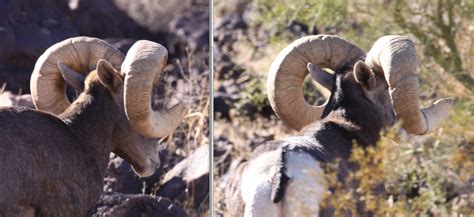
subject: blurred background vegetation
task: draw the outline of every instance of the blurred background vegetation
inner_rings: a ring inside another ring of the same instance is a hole
[[[286,31],[294,24],[303,24],[309,33],[337,34],[367,50],[380,35],[392,34],[406,34],[416,39],[423,58],[433,62],[455,78],[467,88],[472,91],[474,87],[473,70],[474,47],[473,43],[474,1],[470,0],[418,0],[414,1],[398,0],[386,0],[382,1],[370,0],[365,1],[329,0],[313,1],[309,0],[293,1],[281,1],[260,0],[255,1],[253,13],[250,17],[252,25],[262,25],[267,28],[270,36],[275,40],[287,41],[296,35]],[[420,69],[425,70],[424,64]]]
[[[273,59],[281,49],[296,39],[306,35],[323,34],[332,34],[340,36],[357,45],[367,52],[378,37],[383,35],[396,34],[409,36],[416,44],[419,64],[420,98],[423,106],[440,97],[455,97],[455,106],[445,124],[435,132],[429,135],[411,138],[407,141],[395,143],[396,137],[389,132],[377,146],[368,150],[356,149],[352,159],[360,165],[360,170],[353,173],[347,183],[339,183],[328,173],[332,188],[324,204],[336,216],[366,214],[391,216],[395,213],[408,215],[449,216],[474,216],[474,126],[474,0],[360,0],[356,1],[340,0],[277,0],[231,1],[215,0],[215,31],[214,35],[216,60],[215,102],[216,114],[215,136],[216,142],[216,181],[218,185],[216,201],[221,197],[219,188],[223,188],[227,177],[237,165],[247,159],[251,151],[263,141],[287,137],[296,134],[277,119],[271,110],[265,91],[266,74]],[[322,104],[329,93],[308,79],[304,86],[305,97],[309,103]],[[225,214],[225,204],[220,203],[216,206],[217,214]],[[347,185],[357,181],[357,186]]]

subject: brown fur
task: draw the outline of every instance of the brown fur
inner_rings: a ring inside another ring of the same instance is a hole
[[[93,71],[87,78],[85,84],[85,90],[79,97],[63,114],[56,116],[40,111],[24,108],[0,108],[0,216],[17,216],[25,212],[31,213],[31,207],[34,207],[36,216],[85,216],[88,210],[93,207],[102,192],[103,179],[111,150],[130,162],[138,173],[151,167],[153,163],[158,163],[157,139],[146,138],[137,133],[128,122],[123,106],[123,76],[117,72],[103,71]],[[114,79],[103,81],[98,77],[99,73],[112,75]],[[104,86],[118,88],[113,90]]]

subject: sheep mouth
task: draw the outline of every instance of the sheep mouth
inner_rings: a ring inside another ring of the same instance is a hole
[[[132,166],[135,172],[141,177],[148,177],[154,174],[156,170],[157,169],[159,168],[161,164],[159,159],[155,159],[149,158],[146,162],[145,164],[133,165]]]
[[[152,167],[155,167],[153,168],[158,169],[161,165],[161,161],[158,159],[156,159],[150,158],[150,163],[151,161]]]

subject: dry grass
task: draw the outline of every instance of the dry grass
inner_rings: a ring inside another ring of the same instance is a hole
[[[163,89],[167,90],[164,97],[166,102],[162,104],[172,104],[179,101],[185,105],[189,110],[182,123],[170,136],[162,138],[162,142],[167,149],[176,150],[179,155],[187,156],[194,150],[202,145],[209,144],[208,137],[209,130],[208,126],[209,110],[209,86],[208,71],[198,71],[194,65],[195,61],[192,51],[188,50],[186,62],[186,68],[178,58],[173,65],[174,68],[173,73],[167,73],[162,80],[159,86],[164,86]],[[176,79],[178,73],[180,78]],[[177,90],[175,91],[167,91],[169,90]]]
[[[163,137],[160,142],[166,150],[180,156],[170,163],[174,165],[194,152],[198,148],[209,143],[208,135],[209,135],[209,85],[209,73],[207,69],[203,70],[196,66],[202,62],[196,63],[203,60],[196,60],[194,52],[188,49],[186,58],[173,60],[165,69],[166,73],[163,76],[157,88],[158,92],[155,96],[154,107],[166,106],[176,104],[178,101],[185,105],[189,110],[182,123],[173,133],[166,137]],[[192,201],[193,195],[187,195],[182,205],[190,216],[207,216],[208,204],[206,200],[196,209],[193,208],[194,201]],[[209,159],[202,159],[206,161]]]

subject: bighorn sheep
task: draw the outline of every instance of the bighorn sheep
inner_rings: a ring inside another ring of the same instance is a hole
[[[416,75],[417,60],[413,42],[408,37],[398,36],[384,36],[377,40],[367,55],[361,49],[340,37],[325,35],[303,37],[295,41],[281,51],[272,63],[267,82],[267,91],[271,106],[280,119],[293,129],[300,130],[300,135],[281,140],[266,142],[256,149],[249,160],[238,169],[238,173],[228,185],[225,197],[227,206],[232,216],[270,216],[318,216],[320,203],[326,190],[323,172],[320,163],[333,161],[336,157],[341,159],[341,168],[346,168],[354,140],[362,147],[375,144],[379,139],[381,130],[394,124],[397,117],[401,119],[403,128],[410,134],[424,134],[433,130],[446,117],[453,104],[452,99],[441,99],[428,108],[420,110],[418,100],[418,81]],[[314,80],[331,90],[331,95],[326,103],[320,106],[312,106],[304,100],[301,86],[308,70]],[[322,68],[333,69],[334,74],[326,73]]]
[[[150,176],[161,163],[158,156],[158,138],[170,134],[180,123],[187,111],[183,105],[178,104],[169,110],[155,111],[151,108],[152,87],[158,81],[167,60],[167,50],[159,44],[149,41],[138,41],[131,47],[126,56],[109,44],[99,39],[86,37],[76,37],[57,43],[45,51],[36,63],[31,80],[31,93],[34,104],[40,111],[24,108],[0,108],[0,172],[0,216],[85,216],[88,210],[93,207],[102,192],[103,181],[111,150],[132,164],[135,171],[142,176]],[[84,90],[71,105],[64,93],[65,81]]]

